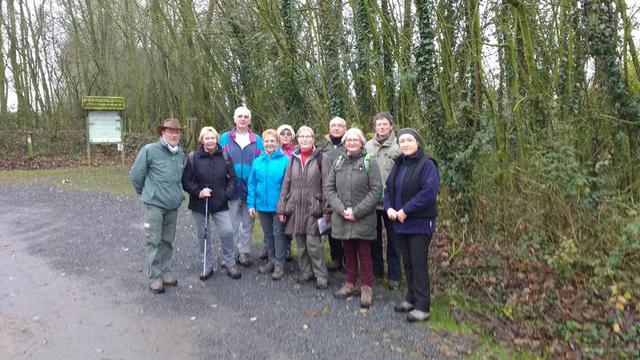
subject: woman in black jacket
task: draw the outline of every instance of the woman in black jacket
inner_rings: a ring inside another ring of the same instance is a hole
[[[227,158],[218,144],[219,134],[213,127],[204,127],[200,132],[199,141],[202,145],[194,152],[190,153],[183,171],[182,182],[183,188],[189,195],[189,205],[199,241],[200,252],[203,256],[205,239],[205,215],[211,216],[219,232],[222,244],[223,265],[227,268],[227,275],[234,279],[241,277],[236,265],[233,233],[228,205],[228,196],[236,185],[236,176],[231,160]],[[206,263],[207,267],[200,277],[203,281],[207,279],[213,274],[214,266],[214,260],[211,247],[211,236],[207,238],[206,253]],[[208,201],[208,206],[205,206],[205,201]],[[208,207],[208,214],[204,213]]]

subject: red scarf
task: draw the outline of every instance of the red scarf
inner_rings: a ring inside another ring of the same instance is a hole
[[[313,152],[313,148],[309,149],[311,150],[305,151],[301,150],[300,155],[301,155],[301,159],[303,166],[307,163],[306,162],[307,158],[311,156]]]

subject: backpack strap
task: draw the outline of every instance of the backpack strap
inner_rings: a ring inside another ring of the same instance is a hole
[[[370,167],[370,163],[372,156],[371,154],[367,153],[364,158],[364,164],[365,172],[367,172],[368,174]]]
[[[337,170],[341,165],[344,160],[344,156],[341,154],[339,155],[338,155],[334,161],[334,169],[336,169]]]
[[[318,151],[317,154],[316,158],[317,164],[320,174],[322,174],[322,165],[323,151]]]

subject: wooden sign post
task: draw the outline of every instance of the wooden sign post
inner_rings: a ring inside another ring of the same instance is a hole
[[[121,163],[125,164],[125,149],[123,139],[123,133],[122,129],[123,125],[122,116],[125,111],[124,97],[88,96],[83,96],[82,101],[83,110],[85,110],[86,114],[87,142],[87,155],[88,163],[91,164],[91,144],[117,144],[118,148],[121,152]]]

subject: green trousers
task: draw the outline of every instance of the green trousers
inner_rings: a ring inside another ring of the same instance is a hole
[[[298,261],[301,277],[307,277],[315,276],[317,280],[327,282],[329,278],[324,259],[324,248],[319,235],[296,235],[298,250]]]
[[[148,267],[147,272],[150,279],[158,279],[165,273],[169,271],[169,264],[172,256],[173,248],[172,244],[174,240],[175,236],[177,220],[177,209],[165,209],[149,204],[144,204],[144,226],[146,242],[145,247]]]

